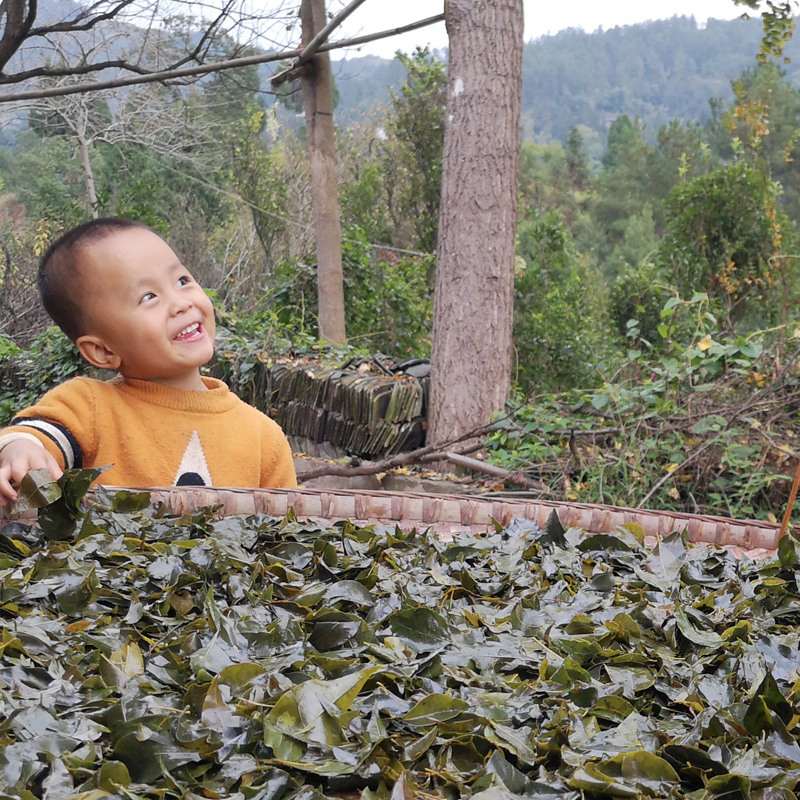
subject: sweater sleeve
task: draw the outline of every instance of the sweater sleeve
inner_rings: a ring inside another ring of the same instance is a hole
[[[0,430],[0,447],[13,440],[30,436],[35,437],[56,460],[63,469],[78,468],[90,465],[94,450],[94,403],[90,380],[83,378],[78,378],[69,381],[46,393],[36,404],[17,413],[8,426]]]
[[[296,477],[291,449],[287,439],[279,425],[273,420],[264,416],[262,435],[262,447],[260,488],[293,488],[297,486]]]

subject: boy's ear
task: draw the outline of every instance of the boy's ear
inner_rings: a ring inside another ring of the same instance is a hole
[[[85,335],[78,338],[75,343],[78,350],[83,358],[92,365],[101,369],[112,370],[118,370],[122,360],[117,355],[107,348],[103,341],[99,337],[92,335]]]

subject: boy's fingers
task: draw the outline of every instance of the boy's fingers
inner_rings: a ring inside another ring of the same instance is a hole
[[[54,457],[45,451],[46,458],[45,461],[45,467],[49,470],[51,477],[55,480],[59,479],[63,473],[63,471]]]
[[[0,457],[1,464],[0,469],[0,506],[4,507],[17,499],[18,495],[13,484],[18,485],[29,471],[35,469],[47,469],[53,479],[57,480],[64,473],[55,458],[43,448],[36,446],[35,449],[20,447],[18,452],[12,453],[10,448],[14,445],[9,445],[9,450]]]
[[[0,505],[5,506],[6,504],[6,498],[13,503],[17,498],[17,493],[8,480],[9,473],[6,467],[0,471]]]
[[[40,458],[24,459],[15,459],[0,469],[0,503],[4,504],[3,497],[8,498],[12,501],[16,500],[18,495],[12,484],[18,485],[30,470],[43,468],[48,470],[54,480],[60,478],[63,473],[57,461],[47,452],[43,451]]]

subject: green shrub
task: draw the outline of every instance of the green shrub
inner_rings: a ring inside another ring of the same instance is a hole
[[[610,291],[609,302],[609,313],[617,332],[624,338],[628,335],[631,329],[630,320],[635,321],[639,336],[648,343],[656,344],[660,339],[657,329],[662,320],[660,313],[666,300],[672,293],[664,284],[660,268],[651,261],[645,261],[637,266],[625,266]]]
[[[775,209],[775,189],[762,168],[742,162],[719,166],[709,173],[678,184],[671,193],[668,208],[668,231],[662,244],[660,256],[665,273],[682,297],[690,297],[697,292],[706,292],[722,301],[728,326],[732,327],[744,317],[750,300],[763,298],[777,282],[770,259],[779,252],[781,227],[789,227]]]
[[[539,393],[532,403],[519,396],[508,405],[508,415],[498,420],[499,430],[487,440],[490,461],[513,473],[544,481],[550,498],[631,507],[644,507],[745,518],[774,519],[783,511],[789,490],[800,408],[798,376],[792,371],[781,372],[786,348],[779,331],[769,330],[745,337],[721,331],[708,296],[699,294],[687,302],[673,295],[661,309],[657,335],[665,341],[660,349],[629,349],[627,361],[607,380],[594,388],[581,387],[555,394]]]
[[[394,252],[371,247],[361,227],[353,226],[345,232],[342,245],[347,339],[359,347],[397,357],[410,356],[423,357],[429,355],[432,306],[425,276],[431,268],[432,257],[398,256]],[[296,333],[316,336],[315,312],[317,307],[316,268],[304,262],[279,265],[269,279],[269,291],[264,303],[282,324]]]
[[[542,217],[519,223],[517,255],[524,261],[524,268],[518,269],[515,281],[515,303],[513,336],[518,360],[518,383],[524,392],[561,390],[575,386],[590,385],[597,381],[596,365],[606,351],[606,317],[604,288],[598,276],[576,252],[569,232],[556,211]]]
[[[0,386],[0,425],[6,424],[17,411],[33,404],[47,391],[77,375],[98,373],[84,361],[71,341],[58,328],[52,327],[35,337],[29,349],[25,352],[13,347],[4,347],[5,340],[0,338],[0,375],[2,379]]]

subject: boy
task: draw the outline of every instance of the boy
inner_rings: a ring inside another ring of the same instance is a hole
[[[99,479],[106,485],[139,486],[195,485],[231,487],[295,487],[296,481],[290,447],[278,424],[240,400],[220,381],[200,376],[199,368],[213,356],[215,331],[212,303],[166,243],[146,226],[129,220],[109,218],[89,221],[64,234],[44,253],[39,270],[39,293],[46,311],[77,347],[84,359],[98,368],[118,371],[118,377],[106,382],[77,377],[48,392],[37,404],[20,412],[0,434],[0,507],[17,498],[14,487],[30,469],[45,468],[57,479],[65,468],[113,465]]]

